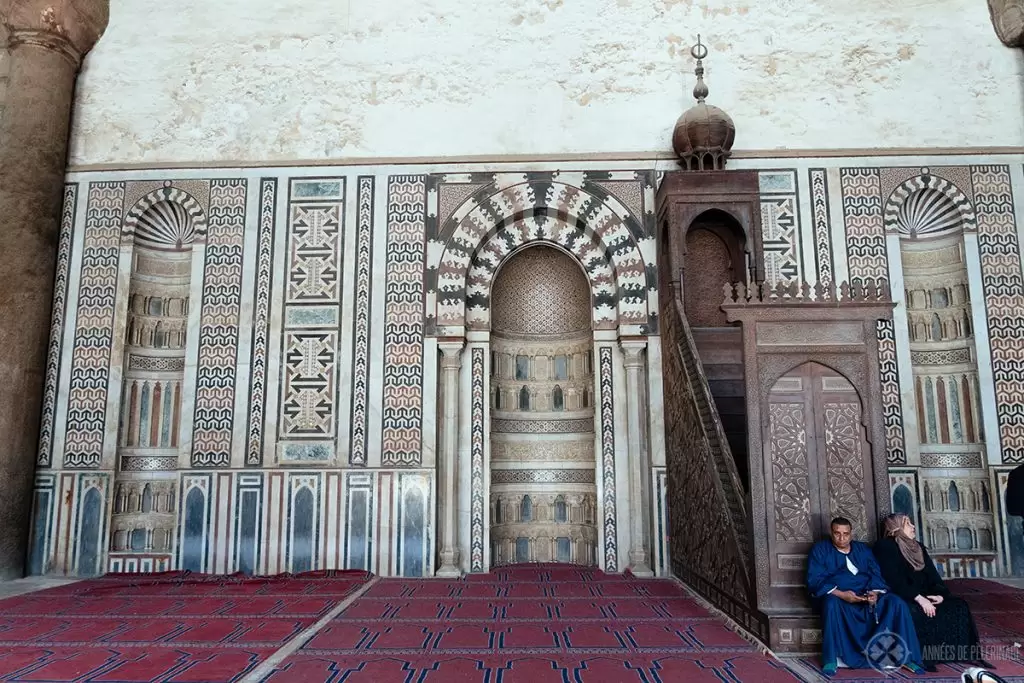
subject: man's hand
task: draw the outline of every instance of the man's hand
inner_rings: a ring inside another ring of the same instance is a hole
[[[877,602],[879,597],[879,593],[875,591],[867,593],[866,600],[869,605],[875,605]]]
[[[938,605],[942,603],[944,599],[942,595],[930,595],[926,596],[929,601],[935,605]]]
[[[936,613],[935,605],[926,597],[919,595],[914,600],[921,606],[922,610],[927,617],[934,617]]]
[[[850,604],[855,604],[868,601],[864,596],[859,595],[852,591],[847,591],[835,590],[832,594]]]

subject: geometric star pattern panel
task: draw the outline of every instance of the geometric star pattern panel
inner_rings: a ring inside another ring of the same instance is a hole
[[[64,327],[67,305],[67,299],[75,214],[77,209],[78,183],[67,183],[64,188],[60,232],[58,237],[53,301],[52,305],[50,334],[47,358],[39,443],[37,454],[37,465],[41,467],[49,467],[51,463],[56,417],[56,408],[59,386]]]
[[[100,468],[104,443],[106,408],[114,329],[113,325],[117,287],[120,237],[125,186],[121,181],[90,183],[79,284],[75,337],[68,391],[67,421],[63,462],[65,468]]]
[[[391,176],[389,182],[385,281],[384,326],[382,464],[386,466],[417,467],[422,459],[423,359],[424,327],[423,311],[426,199],[426,185],[424,176]]]
[[[987,313],[1002,457],[1005,463],[1024,464],[1024,322],[1024,281],[1015,219],[1009,166],[973,166],[971,170],[978,234],[984,296]]]
[[[308,188],[310,184],[293,181],[293,199],[289,207],[289,273],[286,302],[290,304],[305,303],[336,304],[339,298],[340,276],[339,252],[344,205],[341,199],[330,200],[331,195],[343,197],[344,187],[343,178],[336,182],[318,181],[313,189]],[[328,201],[311,201],[306,198],[315,193],[319,196],[326,196]],[[296,195],[304,199],[298,202]]]
[[[306,436],[329,437],[334,435],[334,406],[337,333],[325,331],[308,331],[298,332],[288,331],[285,337],[284,369],[285,375],[282,408],[282,437]]]
[[[307,438],[334,440],[337,428],[337,363],[341,296],[342,250],[344,242],[344,196],[346,184],[344,178],[292,179],[288,215],[287,280],[285,284],[284,314],[286,331],[284,335],[281,366],[282,386],[279,421],[279,438],[284,441]],[[318,452],[317,460],[334,454]],[[286,444],[285,453],[294,452]]]
[[[245,461],[245,466],[259,466],[262,462],[266,402],[271,293],[273,274],[277,180],[273,178],[262,178],[260,182],[259,229],[257,240],[257,249],[253,311],[253,336],[250,367],[251,371],[249,399],[247,438]]]
[[[234,413],[239,323],[241,310],[243,254],[247,182],[243,179],[217,179],[210,183],[210,204],[203,280],[191,463],[194,468],[230,467]]]
[[[763,249],[766,281],[771,284],[802,281],[802,269],[800,253],[800,224],[797,206],[796,171],[773,171],[759,173]]]

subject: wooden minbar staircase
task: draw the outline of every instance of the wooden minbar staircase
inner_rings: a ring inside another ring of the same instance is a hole
[[[814,542],[827,537],[829,520],[838,513],[858,521],[859,540],[873,541],[877,520],[890,509],[879,354],[881,331],[893,315],[887,281],[850,283],[765,282],[757,171],[667,172],[658,191],[659,332],[661,337],[670,565],[673,573],[761,641],[778,652],[809,653],[820,651],[820,624],[805,588],[806,555]]]
[[[749,483],[747,419],[742,330],[739,326],[714,328],[702,327],[691,328],[699,359],[702,365],[727,442],[745,490],[749,489]],[[714,419],[710,414],[706,413],[701,416],[705,421]]]

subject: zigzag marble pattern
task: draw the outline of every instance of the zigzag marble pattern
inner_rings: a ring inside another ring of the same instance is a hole
[[[894,324],[892,320],[878,320],[876,324],[877,330],[879,363],[882,388],[882,397],[883,419],[885,424],[887,461],[889,465],[906,464],[906,454],[899,381]]]
[[[70,376],[64,462],[65,468],[98,468],[101,463],[104,441],[106,410],[117,288],[119,253],[125,184],[121,182],[90,183],[79,286],[75,338]]]
[[[1014,215],[1013,196],[1008,166],[977,166],[971,168],[978,228],[983,287],[987,312],[1003,461],[1007,463],[1024,463],[1024,327],[1021,316],[1024,305],[1024,281]]]
[[[352,418],[349,462],[353,465],[364,466],[367,461],[368,400],[369,396],[370,341],[373,240],[375,181],[374,176],[359,176],[358,181],[358,194],[355,266],[355,295],[353,322]]]
[[[426,199],[426,185],[424,176],[391,176],[389,181],[385,300],[382,462],[384,466],[416,467],[421,463],[421,439],[424,323],[423,312]]]
[[[844,221],[846,230],[848,267],[850,279],[888,279],[888,267],[883,224],[881,187],[878,169],[864,168],[842,168],[840,174]]]
[[[245,465],[258,467],[262,462],[263,438],[265,425],[267,366],[269,345],[270,303],[273,280],[273,268],[277,180],[273,178],[262,178],[260,185],[260,207],[253,320],[253,333],[246,454]]]
[[[599,351],[600,408],[603,504],[604,566],[606,572],[618,572],[618,551],[616,521],[615,452],[614,394],[612,371],[612,348],[602,347]]]
[[[192,462],[193,467],[230,467],[242,277],[246,195],[246,181],[242,179],[211,180],[209,215],[203,284],[203,298],[199,336],[199,350],[193,427]]]
[[[484,550],[487,544],[484,538],[485,521],[484,516],[484,458],[485,446],[484,419],[485,407],[484,396],[485,370],[484,349],[475,346],[472,350],[471,380],[472,384],[471,407],[471,572],[484,572]]]
[[[810,169],[810,181],[813,225],[814,233],[815,257],[818,275],[818,280],[825,288],[834,281],[834,267],[831,240],[831,229],[828,196],[828,182],[826,169]]]
[[[68,294],[70,262],[78,195],[78,183],[67,183],[64,189],[60,232],[58,239],[54,289],[41,421],[39,446],[37,454],[37,465],[41,467],[49,467],[51,463],[56,416],[56,406],[59,384],[65,320]]]

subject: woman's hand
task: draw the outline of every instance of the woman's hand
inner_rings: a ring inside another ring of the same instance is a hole
[[[934,617],[936,613],[935,605],[927,598],[921,595],[918,595],[915,600],[920,606],[922,610],[927,617]]]
[[[928,600],[932,602],[934,605],[938,605],[942,603],[944,599],[942,595],[930,595],[926,596]]]

